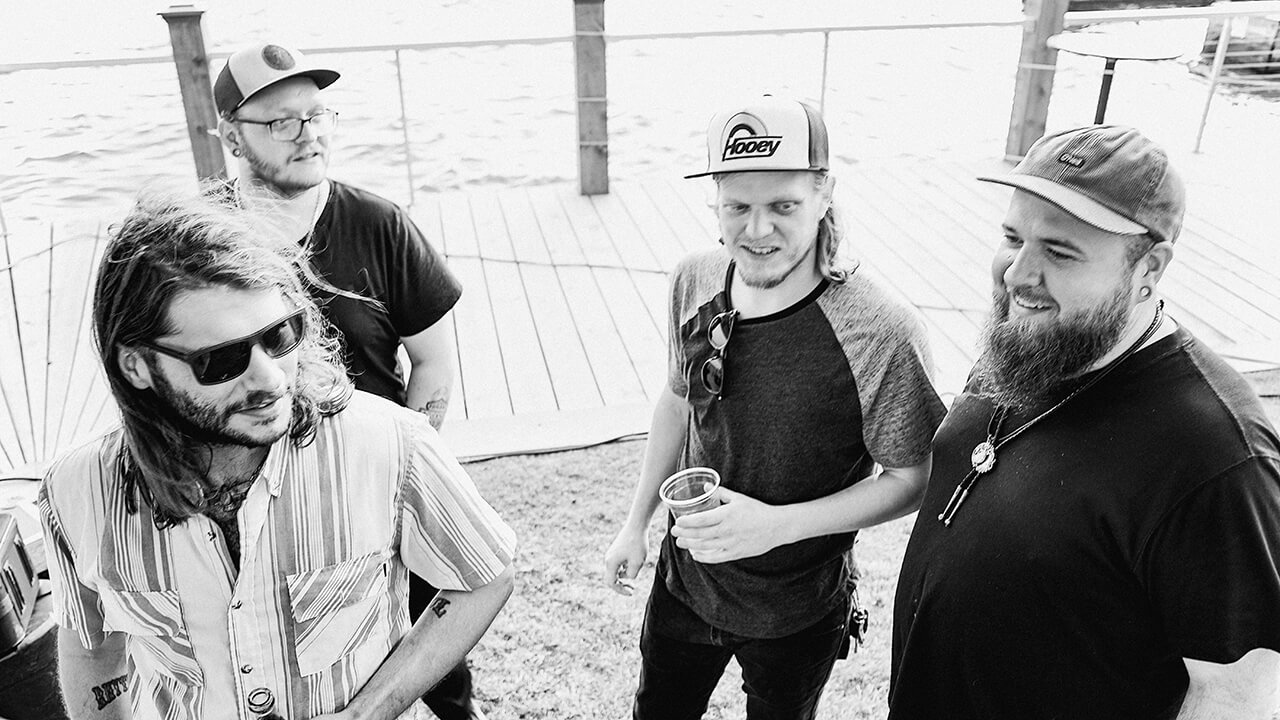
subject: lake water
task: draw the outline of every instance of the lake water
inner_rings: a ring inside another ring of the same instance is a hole
[[[402,53],[414,187],[407,180],[393,52],[317,55],[343,74],[327,100],[341,115],[331,175],[368,187],[406,205],[418,194],[475,186],[558,182],[577,177],[572,45],[450,49]],[[155,182],[193,185],[194,174],[173,65],[158,64],[0,73],[0,205],[18,257],[57,238],[85,235],[120,217],[141,186]],[[947,155],[1000,157],[1007,127],[1021,31],[1016,27],[836,34],[832,39],[826,110],[837,165],[852,165],[881,158]],[[822,36],[811,35],[616,42],[609,47],[608,66],[611,175],[616,178],[677,177],[703,162],[701,136],[711,111],[731,98],[768,91],[818,101],[821,91]],[[358,4],[336,0],[219,0],[205,14],[205,38],[214,53],[267,37],[303,47],[571,34],[570,0],[375,0]],[[605,25],[611,33],[768,28],[954,18],[1009,18],[1021,10],[1019,0],[905,0],[893,3],[735,0],[608,0]],[[168,33],[154,6],[132,0],[27,3],[5,0],[0,27],[0,63],[168,54]],[[1138,125],[1151,134],[1189,150],[1205,84],[1179,63],[1121,63],[1108,119]],[[1050,126],[1089,122],[1102,61],[1061,55]],[[1233,145],[1280,122],[1265,101],[1219,100],[1210,125],[1220,158],[1249,152]],[[1204,32],[1204,23],[1171,23],[1192,49]]]

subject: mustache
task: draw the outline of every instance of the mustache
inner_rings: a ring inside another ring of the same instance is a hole
[[[270,391],[260,390],[251,392],[246,396],[245,400],[229,409],[231,413],[242,411],[271,404],[288,395],[293,393],[287,389],[281,389],[279,390]]]

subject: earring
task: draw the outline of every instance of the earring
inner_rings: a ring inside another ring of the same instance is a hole
[[[244,152],[239,148],[233,148],[231,152],[232,152],[233,157],[240,158]]]
[[[1151,297],[1152,293],[1152,289],[1148,286],[1144,286],[1140,288],[1139,294],[1141,299],[1145,300]]]

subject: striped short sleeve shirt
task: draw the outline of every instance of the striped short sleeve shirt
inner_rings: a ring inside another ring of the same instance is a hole
[[[200,514],[166,530],[157,528],[149,505],[129,514],[116,468],[123,436],[117,430],[68,454],[49,470],[40,496],[57,617],[63,628],[75,631],[86,648],[95,649],[109,632],[125,633],[135,719],[257,718],[249,703],[268,701],[280,717],[309,717],[343,708],[364,685],[410,627],[407,612],[408,568],[439,588],[466,591],[488,584],[512,563],[516,537],[480,494],[423,416],[367,394],[357,392],[346,410],[320,422],[314,441],[300,448],[286,437],[274,444],[237,517],[242,545],[240,571],[236,571],[216,523]]]

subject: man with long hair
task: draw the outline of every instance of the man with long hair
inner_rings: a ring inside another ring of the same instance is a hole
[[[221,139],[238,164],[238,180],[223,189],[258,220],[259,227],[287,247],[303,245],[308,253],[308,264],[324,281],[309,288],[336,331],[342,347],[341,357],[356,387],[424,413],[438,431],[445,420],[457,366],[452,327],[447,317],[463,290],[441,256],[402,208],[370,191],[328,177],[332,141],[338,126],[338,112],[327,104],[325,89],[341,77],[337,71],[315,65],[297,49],[266,41],[233,52],[218,75],[214,89]],[[473,698],[473,677],[464,660],[422,699],[443,720],[482,720],[483,714]],[[438,590],[411,573],[410,608],[412,620],[424,612]],[[409,366],[402,368],[398,356],[403,347]]]
[[[731,656],[741,664],[748,720],[812,719],[833,664],[863,619],[852,607],[856,569],[851,550],[858,530],[907,514],[917,507],[930,467],[930,439],[944,412],[928,376],[929,361],[922,324],[912,311],[840,259],[841,235],[833,207],[825,124],[815,109],[796,101],[767,97],[714,115],[708,130],[708,170],[716,182],[716,207],[723,247],[697,253],[680,262],[672,278],[668,383],[655,408],[645,458],[628,517],[605,556],[605,584],[628,595],[647,555],[647,526],[659,503],[659,484],[678,469],[707,465],[722,478],[713,509],[668,520],[640,641],[642,662],[633,715],[639,720],[683,720],[700,717]]]
[[[1167,312],[1157,287],[1170,267],[1185,213],[1185,188],[1164,150],[1133,128],[1098,125],[1058,132],[1040,139],[1010,174],[983,179],[1014,188],[992,264],[993,308],[981,338],[978,364],[935,438],[933,473],[905,553],[894,605],[893,672],[889,699],[891,720],[1087,718],[1098,720],[1273,718],[1280,673],[1280,443],[1249,384]]]
[[[65,701],[73,718],[122,717],[148,718],[395,717],[460,660],[483,633],[511,593],[515,536],[483,499],[423,416],[374,396],[354,391],[336,355],[336,341],[301,282],[296,258],[259,245],[245,215],[207,200],[145,195],[113,233],[99,267],[92,307],[94,335],[102,365],[121,415],[121,427],[59,459],[46,476],[40,499],[59,621],[60,674]],[[406,614],[407,567],[445,589],[422,619],[410,625]]]

